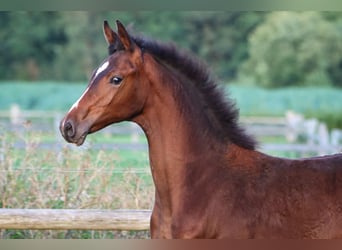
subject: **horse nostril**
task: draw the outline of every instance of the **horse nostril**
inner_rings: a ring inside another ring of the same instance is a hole
[[[75,130],[72,122],[71,121],[67,121],[64,125],[64,133],[67,138],[71,138],[74,137],[75,133]]]

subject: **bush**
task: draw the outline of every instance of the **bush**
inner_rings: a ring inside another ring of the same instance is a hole
[[[325,20],[320,13],[314,12],[275,12],[268,15],[264,23],[258,27],[249,39],[250,52],[250,56],[241,69],[241,75],[252,77],[257,84],[266,87],[307,86],[341,85],[340,81],[336,77],[336,71],[342,59],[342,54],[341,33],[338,29],[336,24]]]

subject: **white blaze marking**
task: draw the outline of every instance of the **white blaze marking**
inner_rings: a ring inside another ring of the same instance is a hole
[[[69,112],[73,111],[72,110],[77,108],[79,104],[80,101],[88,91],[90,86],[89,85],[82,95],[73,105],[70,109]],[[95,74],[94,78],[99,74],[105,70],[109,65],[109,62],[107,61],[103,63],[97,70]]]
[[[80,101],[88,91],[89,89],[89,85],[82,95],[73,105],[70,109],[69,112],[70,112],[74,109],[78,107]]]
[[[108,67],[109,63],[108,61],[107,61],[103,63],[102,66],[99,67],[96,72],[95,77],[102,72]]]

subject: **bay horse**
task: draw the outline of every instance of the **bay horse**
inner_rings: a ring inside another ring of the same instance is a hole
[[[187,52],[180,50],[172,43],[165,43],[129,34],[121,23],[117,20],[117,32],[113,31],[106,20],[103,29],[105,38],[108,44],[109,55],[92,75],[88,86],[83,94],[62,120],[60,126],[61,135],[69,142],[80,146],[85,140],[87,135],[95,132],[111,124],[123,121],[132,121],[140,125],[147,137],[151,172],[155,188],[155,201],[151,217],[150,228],[152,238],[279,238],[288,239],[319,238],[342,238],[342,154],[294,160],[269,156],[256,150],[257,144],[253,137],[248,134],[238,122],[238,111],[233,101],[226,98],[204,63]]]

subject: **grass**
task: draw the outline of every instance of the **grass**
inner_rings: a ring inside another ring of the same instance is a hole
[[[78,209],[86,208],[97,209],[117,209],[121,208],[136,209],[152,209],[154,190],[150,174],[139,174],[129,171],[130,166],[134,166],[137,162],[120,161],[118,154],[111,151],[99,150],[95,152],[91,150],[74,150],[64,146],[60,151],[50,150],[42,150],[37,147],[43,138],[38,135],[33,136],[29,129],[20,133],[0,132],[0,208],[27,208]],[[50,230],[1,230],[0,238],[107,238],[148,238],[148,232],[81,231],[77,230],[54,231]],[[18,141],[24,142],[24,148],[19,150],[14,148],[14,143]],[[118,166],[117,162],[121,162],[122,166]],[[124,155],[120,157],[129,157]]]

